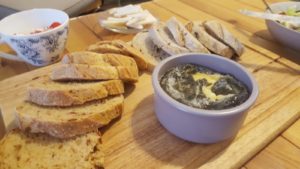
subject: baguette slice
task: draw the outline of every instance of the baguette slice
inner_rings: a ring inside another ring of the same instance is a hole
[[[147,70],[148,64],[148,60],[144,58],[143,54],[123,41],[119,40],[116,40],[112,41],[101,41],[95,44],[89,46],[87,50],[90,51],[100,53],[112,53],[126,55],[132,57],[136,62],[139,69],[143,70]]]
[[[90,65],[109,66],[118,66],[135,67],[137,70],[137,65],[134,59],[128,56],[120,54],[109,53],[103,54],[98,53],[94,52],[84,51],[80,51],[78,52],[74,52],[67,54],[63,57],[61,62],[64,64],[85,64]]]
[[[189,22],[186,26],[187,30],[192,33],[193,36],[199,41],[207,48],[214,53],[218,54],[225,57],[230,58],[234,55],[234,51],[228,46],[216,39],[205,31],[205,29],[200,21],[192,21],[194,22]]]
[[[244,51],[244,47],[241,42],[237,39],[222,25],[216,21],[212,20],[210,21],[206,21],[203,23],[205,28],[208,33],[214,37],[232,48],[238,56],[240,56],[242,55]]]
[[[154,69],[155,65],[164,59],[170,56],[170,55],[153,43],[149,35],[149,32],[141,32],[137,34],[136,34],[133,39],[132,42],[132,46],[140,51],[150,62],[148,65],[149,69],[152,70]]]
[[[55,107],[47,107],[39,106],[35,104],[27,102],[24,102],[16,108],[16,118],[18,122],[20,129],[24,131],[29,131],[32,133],[46,133],[54,137],[61,138],[68,138],[87,133],[98,129],[98,128],[108,124],[111,120],[116,118],[120,116],[123,110],[123,105],[124,99],[122,95],[118,96],[110,97],[109,98],[92,102],[87,103],[83,105],[78,106],[61,108]]]
[[[61,64],[56,66],[53,70],[51,75],[51,79],[57,81],[83,80],[85,81],[106,80],[117,80],[119,79],[128,82],[134,82],[138,81],[138,69],[136,69],[136,67],[115,66],[117,67],[111,66],[90,65],[82,64]]]
[[[168,28],[178,45],[183,46],[190,50],[191,52],[210,53],[192,34],[187,30],[183,24],[178,21],[175,17],[173,17],[167,21],[166,24]]]
[[[184,53],[189,53],[190,51],[186,48],[179,45],[175,42],[174,37],[173,39],[171,33],[163,22],[159,22],[154,24],[153,25],[149,30],[149,34],[152,41],[158,48],[162,49],[167,53],[170,55],[174,55]]]
[[[101,144],[101,139],[100,135],[96,132],[89,133],[85,135],[80,136],[70,139],[61,140],[61,139],[54,138],[44,134],[34,134],[26,132],[22,132],[16,129],[6,134],[6,135],[0,142],[0,168],[3,169],[98,169],[103,167],[103,154]]]
[[[65,107],[63,106],[79,105],[89,101],[100,99],[104,98],[111,95],[118,95],[124,93],[124,86],[122,80],[112,80],[100,82],[89,82],[81,83],[73,82],[65,83],[55,82],[47,79],[41,83],[35,84],[28,87],[27,95],[26,100],[42,106],[60,106]]]

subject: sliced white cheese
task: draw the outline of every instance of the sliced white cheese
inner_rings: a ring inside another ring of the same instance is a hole
[[[157,20],[148,10],[143,10],[140,5],[128,5],[126,6],[109,10],[109,13],[114,17],[109,17],[105,20],[101,21],[101,25],[103,26],[110,27],[116,27],[120,26],[121,27],[126,27],[130,28],[139,29],[141,30],[144,29],[144,26],[152,24],[158,21]]]
[[[115,17],[121,17],[132,14],[138,13],[143,11],[143,10],[140,5],[128,5],[123,7],[117,8],[115,8],[117,9],[113,11],[112,15]]]

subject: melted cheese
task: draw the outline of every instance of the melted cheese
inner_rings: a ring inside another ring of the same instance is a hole
[[[212,90],[213,85],[221,78],[221,75],[217,74],[207,74],[198,72],[192,75],[194,80],[196,81],[199,80],[206,79],[207,82],[211,84],[207,86],[202,86],[202,90],[205,96],[211,100],[214,101],[226,98],[231,96],[231,94],[227,95],[216,95]]]
[[[198,72],[192,75],[194,80],[195,81],[203,79],[206,79],[208,83],[211,83],[212,85],[220,79],[221,75],[217,74],[211,74],[211,75],[203,73]]]

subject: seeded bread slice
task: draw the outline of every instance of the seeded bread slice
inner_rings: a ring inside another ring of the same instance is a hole
[[[136,49],[132,47],[128,44],[123,41],[119,40],[116,40],[112,41],[101,41],[95,44],[89,46],[87,50],[90,51],[100,53],[112,53],[126,55],[132,57],[136,62],[140,70],[147,70],[148,68],[148,62],[143,55],[143,54]]]
[[[118,95],[124,93],[124,86],[122,80],[112,80],[100,82],[89,82],[81,83],[73,82],[65,83],[55,82],[47,79],[40,83],[34,84],[28,87],[27,95],[26,100],[35,103],[39,105],[48,106],[64,106],[79,105],[89,101],[104,98],[110,95]]]
[[[122,95],[118,96],[110,97],[109,98],[87,103],[79,106],[67,107],[63,108],[53,107],[47,107],[39,106],[35,104],[28,102],[24,102],[16,108],[16,118],[19,124],[19,128],[24,131],[27,130],[33,133],[46,133],[52,136],[59,138],[68,138],[87,133],[95,130],[109,123],[111,120],[120,116],[123,110],[123,105],[124,99]]]
[[[77,64],[61,64],[56,66],[53,70],[51,75],[51,79],[57,81],[64,81],[83,80],[87,81],[104,80],[115,80],[119,79],[128,82],[134,82],[138,81],[138,70],[137,68],[132,66],[128,67],[122,66],[105,66],[97,65]]]
[[[3,169],[100,169],[103,165],[103,156],[101,144],[101,138],[99,134],[95,132],[90,133],[70,139],[61,140],[44,134],[34,134],[26,132],[22,132],[19,130],[13,130],[6,135],[0,142],[0,168]]]
[[[108,53],[102,54],[94,52],[86,51],[81,51],[77,52],[73,52],[65,55],[62,60],[61,62],[65,64],[85,64],[90,65],[109,66],[116,66],[135,67],[137,70],[137,65],[134,59],[128,56],[120,54]]]

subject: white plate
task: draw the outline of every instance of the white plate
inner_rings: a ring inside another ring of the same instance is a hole
[[[125,34],[135,34],[142,31],[146,31],[146,29],[136,29],[132,28],[120,27],[109,27],[105,25],[104,26],[100,20],[100,23],[101,27],[102,27],[113,32]]]

